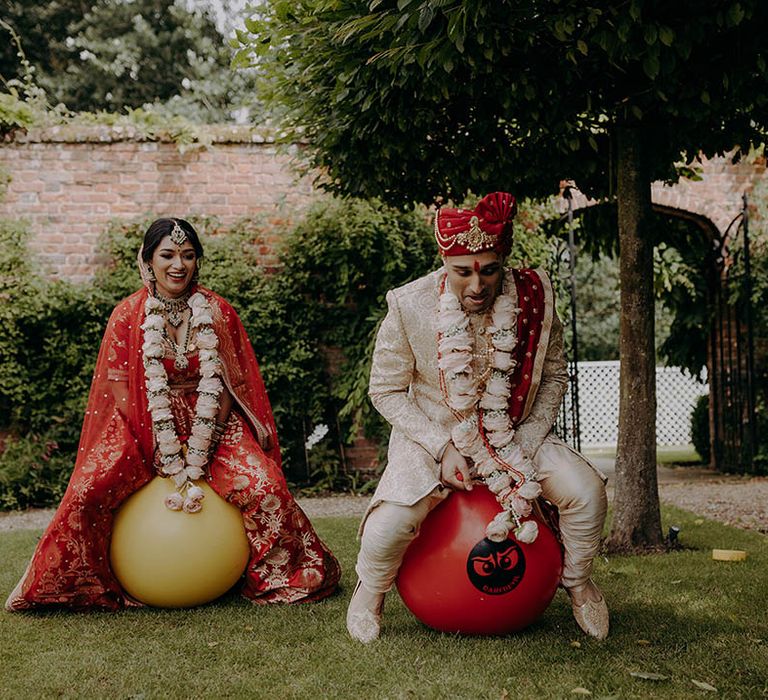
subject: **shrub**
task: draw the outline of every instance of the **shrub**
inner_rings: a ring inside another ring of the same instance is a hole
[[[70,435],[63,441],[68,445],[77,441],[79,419],[73,422],[73,417],[82,415],[93,367],[105,321],[112,304],[88,286],[79,287],[60,280],[50,280],[40,275],[27,249],[27,231],[18,225],[0,221],[0,296],[3,302],[0,306],[0,409],[4,418],[2,427],[17,432],[44,433],[53,424],[63,425]],[[56,441],[66,437],[62,432]]]
[[[429,224],[419,212],[401,213],[374,202],[323,200],[317,203],[295,229],[285,231],[280,270],[268,275],[259,264],[258,248],[271,225],[260,219],[242,221],[224,233],[208,218],[193,221],[203,237],[205,256],[201,282],[227,298],[239,312],[258,357],[275,411],[287,475],[295,481],[318,481],[328,487],[352,484],[340,461],[339,441],[354,433],[361,422],[376,423],[367,406],[367,350],[383,309],[386,290],[422,274],[434,264]],[[53,503],[61,494],[74,458],[92,369],[109,313],[117,301],[139,288],[135,257],[149,221],[114,222],[102,236],[100,253],[109,263],[98,268],[92,283],[78,286],[40,276],[27,248],[28,235],[23,225],[6,222],[0,226],[0,385],[1,430],[13,436],[8,441],[0,471],[0,508]],[[303,447],[307,437],[320,422],[332,427],[329,436],[310,452]]]
[[[320,198],[294,227],[257,218],[242,221],[223,231],[212,218],[194,219],[206,249],[200,282],[225,297],[238,311],[260,362],[277,423],[286,474],[293,482],[325,489],[359,488],[356,476],[345,469],[343,445],[362,433],[384,445],[390,428],[371,407],[367,397],[371,352],[377,328],[386,311],[385,292],[429,272],[439,264],[432,237],[431,222],[423,209],[394,210],[379,201]],[[25,439],[12,438],[0,464],[0,508],[55,502],[62,490],[75,455],[92,369],[109,313],[117,301],[139,288],[136,255],[150,219],[112,223],[100,238],[100,254],[107,263],[97,266],[92,283],[77,286],[41,277],[26,248],[27,235],[22,225],[0,225],[0,295],[4,303],[0,306],[0,429]],[[552,247],[522,224],[517,231],[516,258],[532,265],[545,263]],[[277,225],[282,242],[279,269],[268,272],[261,267],[258,250]],[[330,427],[326,435],[309,450],[304,444],[319,424]]]
[[[709,465],[711,456],[710,451],[709,395],[703,395],[698,398],[691,416],[691,432],[693,445],[704,463]]]
[[[56,442],[48,438],[34,435],[24,437],[7,439],[0,455],[0,510],[9,510],[48,506],[57,502],[63,494],[72,468],[72,455],[68,452],[62,452]]]

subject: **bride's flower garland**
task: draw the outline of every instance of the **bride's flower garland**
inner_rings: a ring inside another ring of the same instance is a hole
[[[150,294],[145,303],[145,319],[141,326],[144,340],[142,347],[148,405],[151,414],[154,436],[160,453],[161,473],[172,478],[177,490],[166,498],[165,505],[170,509],[194,513],[202,510],[203,490],[192,483],[204,476],[219,406],[219,397],[224,387],[219,377],[221,366],[217,350],[218,339],[213,328],[213,319],[211,306],[203,294],[196,292],[186,302],[191,309],[190,328],[196,330],[195,342],[199,349],[200,377],[197,389],[198,397],[191,433],[186,444],[182,447],[175,426],[171,409],[168,377],[162,360],[164,356],[163,331],[165,323],[163,302]]]
[[[521,521],[532,513],[532,501],[540,495],[541,490],[533,464],[512,441],[515,433],[508,411],[508,404],[511,393],[511,375],[517,363],[511,354],[517,344],[516,319],[520,311],[507,291],[515,284],[510,270],[504,278],[502,293],[496,298],[491,313],[491,323],[486,329],[490,339],[492,354],[489,350],[490,371],[484,386],[480,387],[481,379],[475,376],[472,367],[474,340],[471,335],[469,317],[456,296],[449,290],[445,278],[442,284],[438,322],[438,355],[441,383],[448,405],[460,421],[452,430],[452,442],[460,453],[474,462],[476,471],[496,497],[503,509],[486,527],[486,536],[493,541],[504,541],[514,526],[517,541],[531,543],[538,537],[538,527],[535,521]]]

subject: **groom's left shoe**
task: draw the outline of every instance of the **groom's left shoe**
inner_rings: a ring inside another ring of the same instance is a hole
[[[597,586],[590,580],[579,590],[582,590],[590,585],[599,596],[599,600],[595,601],[587,599],[581,604],[577,604],[574,600],[571,591],[568,591],[571,601],[574,618],[581,629],[587,634],[599,640],[603,640],[608,636],[609,628],[609,612],[605,598]]]

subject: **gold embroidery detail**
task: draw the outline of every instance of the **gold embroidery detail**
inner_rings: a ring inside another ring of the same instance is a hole
[[[485,248],[494,246],[495,238],[481,229],[479,224],[479,220],[477,216],[472,216],[470,220],[470,226],[468,231],[463,232],[456,236],[456,242],[465,247],[473,254]]]
[[[437,242],[441,252],[446,252],[456,244],[466,247],[472,254],[485,249],[493,248],[496,242],[496,238],[490,234],[481,229],[478,216],[471,216],[469,224],[469,229],[454,236],[450,234],[443,235],[440,231],[438,223],[439,209],[436,213],[434,221],[434,231]],[[451,222],[446,222],[446,228],[450,228]]]

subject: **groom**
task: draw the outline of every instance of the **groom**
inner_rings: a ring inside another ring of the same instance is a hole
[[[394,583],[405,552],[427,514],[454,490],[472,490],[473,480],[482,479],[496,495],[502,510],[487,527],[486,536],[502,542],[513,528],[519,541],[531,541],[537,536],[532,522],[522,522],[539,494],[557,506],[565,557],[561,583],[570,596],[575,620],[585,633],[602,640],[608,635],[609,617],[604,597],[590,578],[593,560],[599,548],[606,511],[605,478],[578,453],[551,433],[567,383],[562,326],[556,315],[551,284],[543,270],[509,269],[503,266],[512,244],[512,221],[516,208],[513,195],[495,192],[484,197],[473,210],[440,208],[435,217],[435,236],[445,267],[387,293],[388,311],[377,336],[368,391],[375,407],[392,426],[387,465],[361,525],[361,545],[356,568],[359,579],[347,612],[347,628],[352,637],[366,644],[379,637],[384,597]]]

